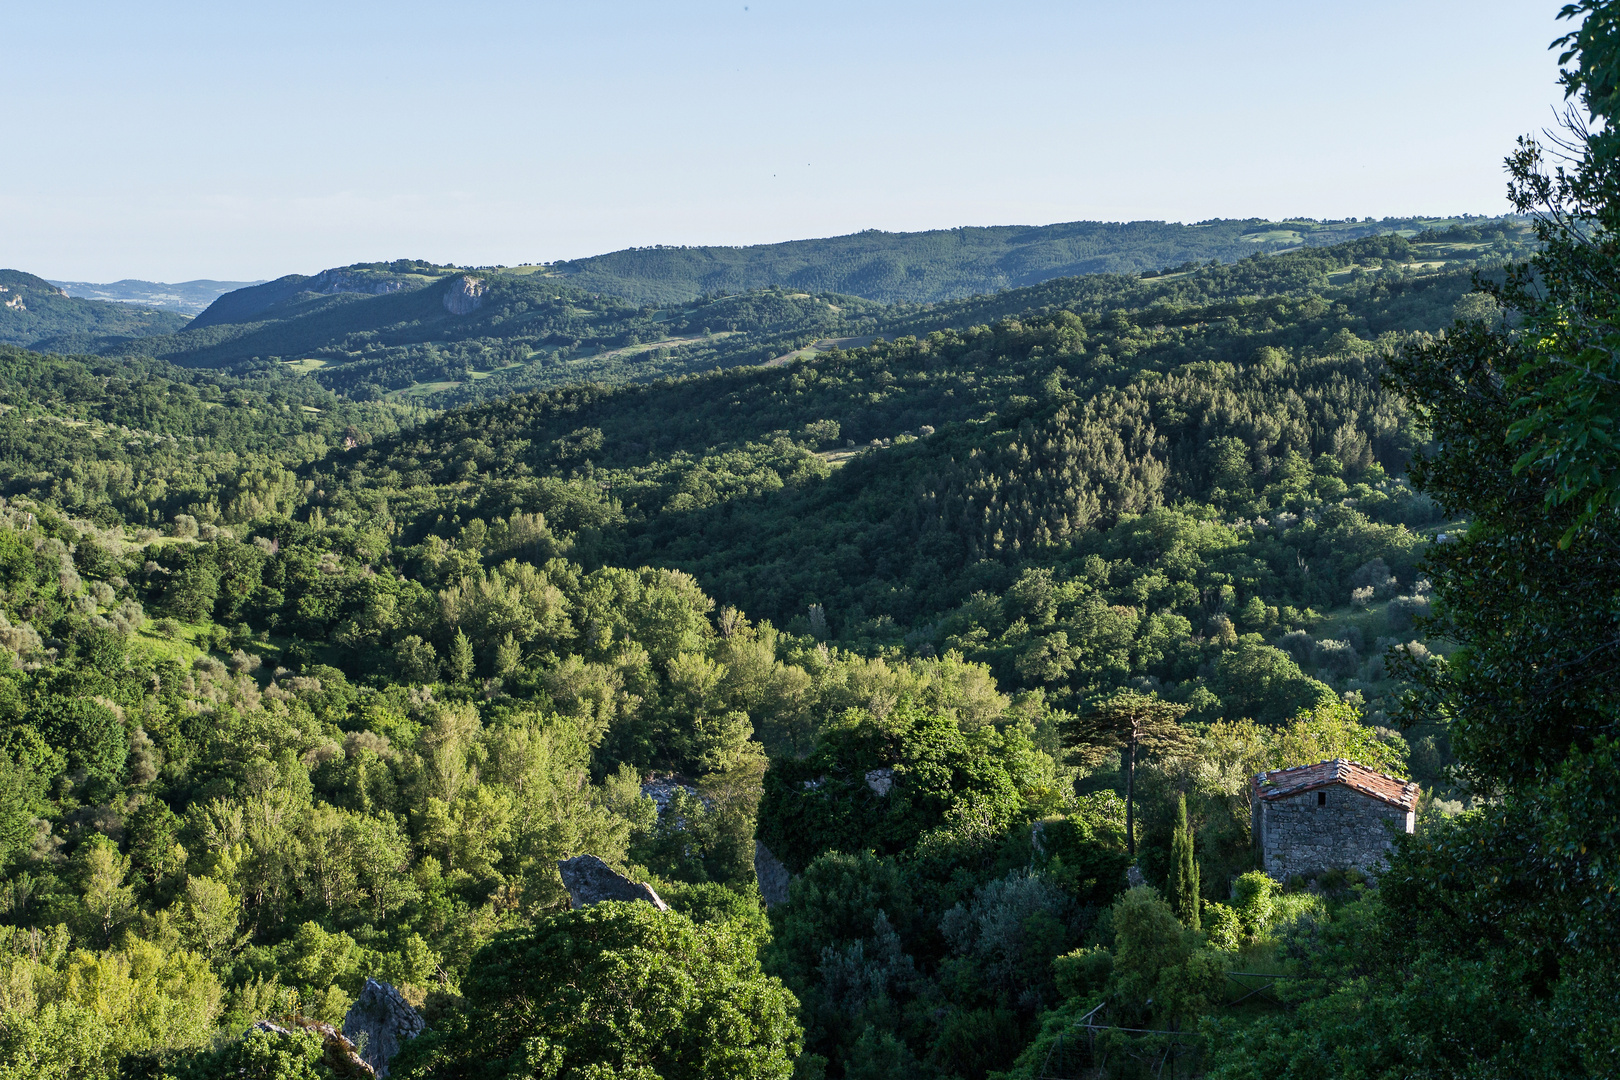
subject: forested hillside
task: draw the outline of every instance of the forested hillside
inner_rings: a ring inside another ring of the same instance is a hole
[[[1493,219],[1388,218],[1381,221],[1214,220],[1193,225],[1150,221],[1123,223],[1075,222],[1043,226],[967,227],[911,233],[870,230],[844,236],[746,247],[693,246],[636,248],[550,264],[549,271],[566,276],[575,286],[657,305],[688,302],[704,295],[776,287],[806,292],[847,294],[887,302],[931,303],[1033,285],[1049,279],[1088,274],[1134,274],[1214,261],[1233,262],[1259,252],[1272,252],[1307,245],[1330,245],[1373,235],[1407,235],[1460,223],[1494,230],[1504,223]]]
[[[352,400],[401,400],[441,408],[553,386],[644,381],[774,361],[940,329],[965,327],[1047,309],[1106,311],[1196,300],[1187,290],[1211,287],[1190,262],[1160,264],[1152,237],[1133,234],[1120,250],[1137,253],[1153,271],[1065,278],[1040,285],[952,302],[879,304],[856,296],[777,285],[738,292],[726,286],[672,302],[638,303],[551,268],[529,267],[468,270],[415,260],[359,264],[311,276],[293,275],[223,295],[184,327],[154,324],[136,341],[129,330],[84,328],[77,337],[49,339],[59,349],[163,358],[180,365],[242,372],[279,369],[304,375]],[[1436,223],[1413,220],[1378,225],[1294,223],[1268,231],[1294,246],[1350,233],[1380,231],[1394,246],[1359,248],[1361,263],[1344,257],[1286,261],[1291,282],[1252,257],[1260,245],[1245,240],[1229,254],[1242,269],[1213,286],[1227,298],[1342,286],[1372,275],[1384,279],[1499,264],[1504,257],[1527,250],[1528,232],[1516,221],[1482,219],[1415,232],[1411,244],[1398,243],[1392,228]]]
[[[353,400],[402,400],[441,407],[533,388],[592,380],[619,382],[762,362],[830,336],[870,333],[887,308],[849,297],[816,297],[773,290],[705,300],[673,309],[641,308],[623,300],[580,292],[552,278],[525,272],[464,272],[419,262],[359,265],[308,277],[296,275],[224,295],[181,331],[136,342],[119,340],[91,344],[106,354],[162,358],[185,367],[301,374]]]
[[[391,400],[355,400],[265,358],[228,374],[158,359],[0,354],[0,643],[12,659],[0,678],[3,985],[0,1063],[214,1078],[277,1059],[284,1075],[324,1076],[319,1035],[234,1037],[264,1015],[339,1020],[368,975],[400,985],[434,1029],[399,1059],[400,1076],[498,1076],[523,1054],[525,1004],[624,948],[663,958],[637,975],[653,996],[677,970],[703,971],[691,1009],[726,1012],[724,1037],[624,1020],[618,1036],[559,1034],[558,1053],[660,1063],[743,1054],[752,1076],[987,1075],[1038,1054],[1040,1033],[1130,972],[1132,941],[1159,940],[1151,976],[1193,980],[1174,1002],[1135,988],[1141,1022],[1189,1023],[1222,1000],[1221,965],[1280,962],[1276,936],[1360,896],[1347,879],[1277,893],[1251,870],[1246,779],[1257,770],[1346,755],[1424,781],[1426,830],[1470,805],[1443,723],[1415,717],[1397,731],[1402,688],[1394,664],[1440,665],[1451,644],[1424,636],[1433,593],[1421,563],[1448,517],[1404,476],[1428,438],[1408,404],[1382,384],[1389,359],[1463,319],[1498,319],[1496,302],[1469,290],[1489,241],[1453,232],[1415,245],[1394,235],[1158,275],[1084,277],[935,308],[858,308],[894,339],[800,351],[783,362],[625,385],[575,384],[435,414]],[[403,325],[441,325],[468,274],[404,264],[362,268],[330,294],[301,279],[266,284],[166,341],[295,332],[315,340],[363,308]],[[1180,714],[1179,736],[1136,765],[1127,833],[1121,756],[1073,757],[1074,720],[1118,692],[1146,695]],[[556,861],[586,851],[655,884],[675,913],[568,912]],[[549,278],[489,276],[473,319],[582,324],[625,308],[557,293]],[[1124,888],[1128,862],[1172,896],[1177,829],[1201,860],[1208,939],[1185,938],[1165,902]],[[771,291],[710,301],[680,318],[823,319],[826,300]],[[798,875],[789,902],[763,913],[753,880],[756,836]],[[887,769],[894,789],[880,798],[862,777]],[[662,812],[642,785],[671,780]]]
[[[397,1078],[1052,1080],[1179,1071],[1221,1078],[1600,1076],[1616,1072],[1616,667],[1614,251],[1600,240],[1620,226],[1620,136],[1573,131],[1574,171],[1548,174],[1533,143],[1510,162],[1516,219],[1098,225],[849,237],[756,249],[641,249],[553,267],[464,268],[400,259],[287,277],[222,295],[194,320],[70,298],[24,274],[2,282],[51,351],[0,346],[0,1078],[216,1080],[361,1076],[332,1034],[371,977],[390,982],[427,1024],[390,1065]],[[1343,757],[1422,788],[1385,865],[1269,877],[1255,868],[1255,775]],[[558,863],[586,853],[655,890],[669,905],[611,900],[574,910]],[[1613,6],[1575,42],[1613,72]],[[1600,121],[1620,95],[1565,75]]]

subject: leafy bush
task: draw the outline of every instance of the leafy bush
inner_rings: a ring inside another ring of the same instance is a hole
[[[1225,980],[1222,956],[1199,946],[1198,935],[1184,928],[1172,910],[1150,887],[1142,886],[1128,890],[1113,908],[1114,962],[1109,984],[1109,999],[1116,1007],[1121,1026],[1161,1028],[1187,1024],[1209,1010],[1217,1000]]]
[[[401,1077],[512,1077],[607,1069],[632,1076],[642,1071],[677,1080],[726,1073],[788,1080],[803,1041],[793,1015],[797,1003],[778,981],[761,974],[751,937],[735,935],[725,924],[698,925],[676,912],[660,912],[642,902],[606,902],[543,919],[531,930],[505,934],[477,953],[463,985],[464,999],[430,1031],[407,1043],[390,1071]]]
[[[1017,730],[998,731],[990,727],[965,732],[953,719],[903,699],[881,718],[853,710],[823,730],[816,750],[803,760],[778,759],[766,777],[760,812],[760,838],[790,869],[801,870],[824,851],[897,853],[912,846],[923,833],[971,815],[998,833],[1024,808],[1020,793],[1031,765],[1031,745]]]

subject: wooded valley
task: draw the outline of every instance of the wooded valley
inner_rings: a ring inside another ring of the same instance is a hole
[[[1616,136],[1598,134],[1573,173],[1550,179],[1533,143],[1512,160],[1518,217],[1456,223],[1215,223],[1204,248],[1169,226],[1122,240],[1074,230],[1066,262],[1017,263],[1017,234],[925,234],[929,244],[969,243],[1016,287],[964,296],[972,260],[937,258],[908,292],[886,277],[862,299],[866,233],[743,259],[731,250],[625,252],[565,266],[474,270],[406,260],[281,279],[226,294],[194,320],[69,297],[27,274],[0,278],[28,306],[0,365],[0,1078],[365,1076],[331,1035],[372,978],[390,983],[427,1024],[388,1065],[394,1077],[795,1078],[1301,1077],[1612,1076],[1620,1049],[1616,891],[1617,679],[1614,251],[1591,238],[1618,226]],[[1268,876],[1256,862],[1256,774],[1339,759],[1421,787],[1382,867]],[[665,900],[574,906],[557,865],[588,853]],[[1613,89],[1572,84],[1606,118]],[[1590,20],[1575,46],[1611,50]]]

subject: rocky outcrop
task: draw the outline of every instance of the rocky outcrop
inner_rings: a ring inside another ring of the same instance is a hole
[[[402,291],[407,287],[407,282],[398,279],[380,278],[333,269],[324,271],[310,280],[306,287],[310,291],[330,295],[346,292],[379,295]]]
[[[359,1054],[378,1077],[388,1077],[388,1064],[398,1052],[403,1043],[421,1033],[425,1026],[423,1018],[391,984],[368,978],[359,996],[345,1016],[342,1033],[350,1043],[359,1048]]]
[[[572,909],[577,909],[605,901],[644,901],[663,911],[669,910],[667,905],[648,884],[634,881],[615,871],[595,855],[580,855],[558,863],[559,872],[570,895]]]
[[[457,315],[469,314],[481,306],[486,287],[484,281],[467,275],[462,275],[451,283],[444,296],[442,303],[447,312]]]
[[[891,766],[871,770],[865,773],[865,780],[868,788],[881,797],[887,795],[894,783],[894,770]]]
[[[754,862],[759,890],[767,907],[788,902],[791,876],[784,864],[762,843],[756,840],[756,846]]]

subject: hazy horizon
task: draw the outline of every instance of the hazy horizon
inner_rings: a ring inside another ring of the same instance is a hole
[[[136,11],[104,3],[14,12],[0,50],[13,74],[10,147],[19,167],[0,180],[0,264],[61,281],[261,280],[361,261],[408,257],[473,266],[557,261],[641,245],[753,245],[852,233],[1078,221],[1328,218],[1504,213],[1502,161],[1518,135],[1540,131],[1561,99],[1550,41],[1559,4],[1372,2],[1349,12],[1256,2],[1216,9],[1183,1],[1145,12],[1098,4],[795,5],[750,3],[623,4],[611,9],[497,3],[451,13],[434,5],[288,5],[269,11],[166,4]]]

